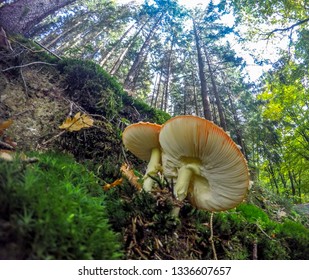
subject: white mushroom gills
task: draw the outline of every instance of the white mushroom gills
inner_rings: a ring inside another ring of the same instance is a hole
[[[233,208],[243,201],[249,187],[249,175],[246,161],[240,150],[226,132],[216,125],[211,122],[199,117],[191,116],[179,116],[171,119],[165,123],[160,132],[159,139],[162,151],[162,166],[164,175],[170,180],[176,181],[174,188],[174,195],[180,201],[188,197],[192,205],[197,208],[212,211],[221,211]]]

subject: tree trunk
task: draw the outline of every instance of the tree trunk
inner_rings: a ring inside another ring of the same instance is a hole
[[[155,84],[154,82],[153,92],[151,98],[150,106],[153,107],[155,98],[157,84],[158,82],[158,77],[159,77],[158,73],[156,73]]]
[[[206,47],[204,47],[204,51],[208,68],[208,69],[210,76],[213,92],[215,97],[215,101],[217,106],[220,123],[220,125],[226,132],[227,128],[227,127],[225,119],[223,112],[223,108],[221,103],[220,98],[217,87],[215,79],[212,68],[211,67],[210,60]]]
[[[68,34],[73,30],[80,26],[83,22],[79,21],[81,22],[78,22],[70,28],[61,33],[60,34],[50,41],[47,40],[49,39],[45,39],[43,43],[42,44],[49,48],[54,48],[61,39]]]
[[[165,94],[164,107],[164,111],[167,112],[168,102],[169,93],[170,87],[171,65],[172,55],[174,43],[174,39],[173,37],[171,44],[171,46],[169,52],[167,67],[166,81]]]
[[[293,195],[293,199],[295,199],[296,191],[294,180],[292,174],[292,173],[289,169],[288,173],[291,185],[292,195]]]
[[[156,95],[154,105],[154,106],[152,107],[157,108],[159,93],[160,95],[160,89],[162,80],[163,70],[163,66],[161,69],[158,85]]]
[[[55,1],[45,0],[18,0],[12,4],[4,5],[0,10],[0,25],[7,31],[11,33],[17,33],[27,35],[31,29],[49,15],[53,13],[63,7],[76,1],[77,0],[59,0]]]
[[[121,54],[116,61],[113,66],[109,73],[112,75],[115,75],[119,69],[122,64],[125,57],[128,51],[135,40],[140,33],[148,22],[149,22],[151,18],[149,18],[139,29],[130,40],[127,46],[122,52]]]
[[[184,86],[183,91],[183,104],[184,102],[183,107],[183,114],[186,115],[187,113],[187,95],[186,86]]]
[[[114,44],[112,48],[109,50],[100,63],[101,66],[103,66],[109,58],[120,44],[128,34],[133,28],[135,25],[135,23],[131,25],[123,34]]]
[[[124,82],[124,88],[127,90],[131,91],[133,86],[134,78],[138,75],[138,71],[140,68],[141,64],[145,57],[145,53],[147,53],[147,51],[150,45],[151,40],[153,37],[155,33],[155,31],[160,22],[163,17],[164,13],[162,13],[157,20],[150,31],[149,31],[148,35],[145,40],[131,67],[128,73]]]
[[[247,149],[245,144],[243,140],[243,137],[242,132],[240,128],[240,123],[235,106],[233,101],[229,90],[227,90],[227,95],[229,100],[231,111],[233,115],[234,124],[236,135],[236,143],[242,148],[242,152],[247,160],[248,160],[247,153],[246,149]]]
[[[279,189],[279,188],[275,174],[272,164],[271,164],[269,160],[268,171],[270,174],[276,189],[276,191],[278,195],[280,194]]]
[[[195,38],[197,51],[198,60],[199,74],[200,81],[201,87],[201,93],[203,106],[204,116],[207,120],[212,120],[212,116],[210,106],[209,98],[208,94],[206,78],[204,70],[204,63],[201,51],[200,42],[200,38],[199,38],[197,30],[195,21],[193,19],[193,25]]]
[[[193,71],[192,70],[191,76],[192,75],[193,90],[193,94],[194,102],[195,112],[196,116],[199,116],[198,104],[197,97],[196,88],[195,75]]]

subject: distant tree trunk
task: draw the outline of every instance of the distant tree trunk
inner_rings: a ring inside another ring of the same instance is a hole
[[[186,115],[187,113],[187,94],[188,96],[186,89],[186,87],[184,87],[183,92],[183,104],[184,102],[183,107],[183,114]]]
[[[135,25],[135,23],[131,25],[122,35],[114,44],[112,48],[108,51],[102,60],[101,59],[100,65],[103,66],[113,53],[128,34],[133,28]]]
[[[31,29],[49,15],[53,13],[63,7],[76,1],[77,0],[59,0],[55,1],[45,0],[18,0],[10,4],[4,5],[0,10],[0,25],[7,31],[11,33],[17,33],[27,35]]]
[[[267,170],[268,168],[268,171],[270,174],[276,189],[277,193],[278,194],[280,194],[279,189],[279,188],[275,174],[273,167],[270,161],[269,160],[269,164]]]
[[[156,95],[154,105],[154,106],[152,107],[157,108],[159,93],[160,95],[160,89],[162,81],[163,70],[163,66],[161,69],[158,85]]]
[[[212,120],[215,124],[219,125],[218,116],[215,103],[213,96],[212,95],[209,99],[211,111],[212,116]]]
[[[122,52],[121,54],[117,59],[112,68],[109,72],[112,76],[116,74],[118,71],[123,62],[126,55],[129,49],[132,44],[133,41],[131,41],[128,45]]]
[[[118,71],[123,62],[126,55],[131,46],[137,37],[143,29],[148,22],[149,22],[151,18],[149,18],[139,29],[130,40],[127,46],[122,52],[121,54],[117,59],[109,73],[112,75],[115,75]]]
[[[172,55],[174,43],[174,39],[173,37],[171,44],[170,50],[169,51],[167,67],[166,82],[165,92],[164,109],[165,113],[167,111],[168,103],[169,92],[170,88],[171,74],[171,67]]]
[[[194,101],[195,113],[197,117],[199,115],[198,104],[197,99],[196,84],[195,75],[193,71],[192,70],[191,77],[192,75],[193,91],[193,95]]]
[[[194,35],[195,35],[196,46],[198,59],[199,75],[201,87],[201,92],[203,107],[204,117],[209,120],[211,121],[212,120],[212,116],[211,112],[209,99],[207,85],[204,69],[205,68],[201,50],[200,38],[199,38],[195,21],[193,20]]]
[[[49,48],[53,48],[60,40],[68,34],[81,25],[82,25],[83,22],[79,21],[81,22],[78,22],[70,28],[66,30],[65,31],[60,33],[58,36],[51,40],[49,39],[48,38],[43,41],[45,42],[42,42],[43,45]]]
[[[292,173],[289,169],[288,173],[291,185],[291,188],[293,197],[295,197],[296,193],[296,190],[293,177],[292,174]]]
[[[150,31],[149,32],[140,50],[135,58],[135,59],[128,73],[124,82],[124,88],[130,91],[131,91],[133,87],[133,83],[134,79],[138,73],[138,71],[140,68],[142,61],[144,61],[145,56],[150,45],[150,43],[155,33],[155,31],[160,22],[163,17],[164,13],[162,13],[157,20]]]
[[[213,91],[215,97],[215,101],[217,106],[220,123],[220,125],[226,132],[227,128],[227,127],[223,111],[223,109],[218,91],[215,78],[214,75],[211,65],[211,62],[207,51],[205,45],[204,47],[204,51],[208,68],[209,73]]]
[[[236,133],[236,143],[242,148],[242,152],[247,160],[248,160],[247,153],[246,149],[247,149],[245,144],[243,140],[243,137],[242,132],[240,128],[240,123],[235,106],[233,101],[229,90],[227,90],[227,95],[229,100],[229,104],[233,115],[234,125]]]
[[[158,81],[158,77],[159,77],[158,73],[156,73],[155,84],[154,82],[153,92],[151,98],[150,106],[153,107],[154,101],[155,99],[156,89]]]
[[[163,89],[161,99],[160,110],[163,110],[164,104],[164,99],[166,91],[166,83],[163,85]]]

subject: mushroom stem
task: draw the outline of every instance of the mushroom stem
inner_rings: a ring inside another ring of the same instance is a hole
[[[178,176],[176,184],[174,188],[174,194],[177,199],[181,201],[185,199],[186,198],[190,182],[192,176],[200,174],[199,167],[199,165],[194,163],[190,163],[192,164],[187,164],[181,167],[178,171]]]
[[[161,153],[159,148],[153,148],[151,152],[151,155],[150,160],[147,167],[146,173],[144,177],[143,189],[147,192],[150,192],[154,183],[154,180],[148,176],[148,174],[152,175],[156,175],[159,170],[161,158]]]

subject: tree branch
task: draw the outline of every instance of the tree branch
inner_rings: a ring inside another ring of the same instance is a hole
[[[267,39],[273,34],[277,32],[286,32],[292,30],[296,27],[305,23],[309,21],[309,18],[308,18],[298,21],[290,26],[285,28],[277,28],[269,32],[263,35],[267,35]]]
[[[1,71],[3,72],[8,71],[12,69],[20,68],[29,66],[37,64],[42,64],[52,66],[56,66],[56,64],[47,63],[45,62],[38,61],[36,62],[32,62],[27,64],[16,66],[10,67],[3,70]]]

